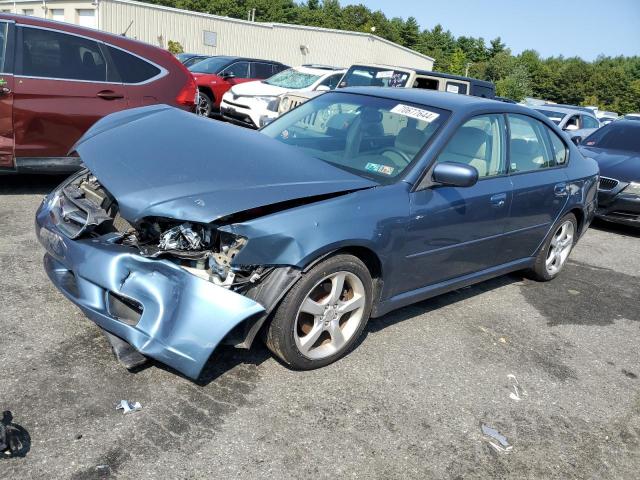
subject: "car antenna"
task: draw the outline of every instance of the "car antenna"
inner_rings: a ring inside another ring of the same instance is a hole
[[[126,37],[127,33],[134,22],[132,19],[128,26],[125,30],[121,35],[121,36]]]

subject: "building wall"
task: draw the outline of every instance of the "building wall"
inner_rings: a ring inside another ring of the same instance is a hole
[[[19,14],[30,14],[33,16],[72,23],[81,24],[80,16],[83,12],[90,11],[94,12],[95,23],[94,27],[98,28],[98,17],[97,6],[90,0],[64,0],[60,1],[54,0],[49,0],[43,3],[42,1],[18,1],[15,2],[11,1],[0,1],[0,12],[14,13]],[[57,14],[62,13],[62,18]]]
[[[169,40],[177,41],[189,52],[217,55],[237,55],[276,60],[291,65],[307,63],[319,63],[345,67],[355,63],[380,63],[432,70],[433,59],[375,36],[367,34],[292,25],[251,22],[147,4],[129,0],[103,0],[93,3],[89,0],[47,0],[47,10],[43,9],[42,1],[16,0],[16,14],[30,8],[37,17],[52,18],[52,9],[64,9],[66,22],[78,23],[82,20],[87,21],[87,16],[80,17],[81,10],[98,8],[95,17],[96,27],[112,33],[121,34],[126,31],[127,36],[166,48]],[[14,1],[0,0],[0,10],[12,9]]]

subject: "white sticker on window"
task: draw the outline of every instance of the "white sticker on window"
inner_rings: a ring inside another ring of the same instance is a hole
[[[394,73],[394,71],[380,71],[376,73],[376,78],[382,79],[383,78],[392,78]]]
[[[437,119],[439,116],[439,114],[425,109],[422,109],[402,104],[398,104],[390,110],[390,112],[402,115],[430,123]]]
[[[448,84],[446,88],[446,91],[452,93],[459,93],[459,86],[455,85]]]

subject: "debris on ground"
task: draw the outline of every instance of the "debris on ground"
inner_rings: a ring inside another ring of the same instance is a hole
[[[27,431],[22,427],[13,423],[13,414],[9,411],[4,411],[0,423],[0,458],[5,457],[24,457],[30,448],[30,437]]]
[[[137,411],[142,409],[142,405],[138,402],[131,402],[127,400],[121,400],[119,404],[116,405],[116,410],[122,409],[124,414]]]
[[[485,439],[489,444],[492,447],[497,451],[501,453],[509,453],[513,447],[509,443],[506,437],[499,432],[495,429],[484,424],[481,424],[481,429],[484,436],[485,434]]]
[[[521,401],[523,396],[527,396],[527,393],[520,385],[517,379],[514,374],[510,374],[506,377],[512,380],[513,384],[512,386],[514,391],[510,393],[509,397],[515,401]]]

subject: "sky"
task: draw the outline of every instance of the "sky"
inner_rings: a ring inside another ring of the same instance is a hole
[[[623,55],[627,56],[640,55],[640,0],[342,0],[340,5],[363,4],[373,10],[382,10],[388,18],[414,16],[422,28],[432,28],[439,23],[457,37],[462,35],[484,38],[488,41],[499,35],[515,55],[526,49],[535,49],[544,57],[562,55],[566,57],[578,56],[590,62],[600,54],[611,56]]]

